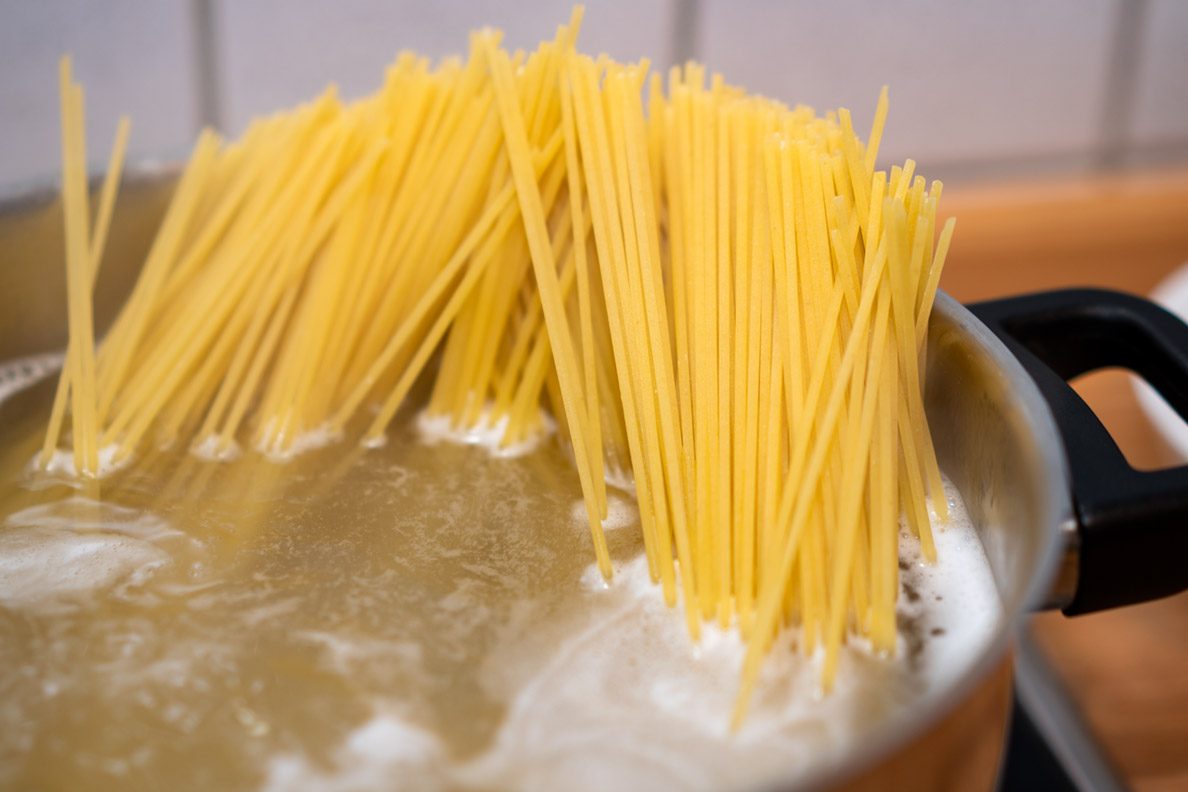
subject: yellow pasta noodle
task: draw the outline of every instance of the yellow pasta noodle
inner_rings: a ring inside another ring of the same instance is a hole
[[[917,175],[915,161],[876,171],[889,102],[886,88],[879,95],[868,140],[860,140],[848,109],[824,113],[751,95],[693,62],[654,75],[647,60],[628,65],[577,51],[582,9],[531,53],[508,53],[497,30],[472,33],[467,56],[439,62],[400,52],[375,93],[345,102],[332,87],[305,105],[252,123],[238,141],[201,133],[122,312],[96,349],[89,300],[111,219],[127,137],[126,121],[119,127],[93,228],[89,228],[81,92],[62,63],[63,189],[71,339],[39,462],[48,466],[69,418],[76,472],[101,476],[100,445],[118,461],[178,443],[216,461],[245,444],[283,458],[324,443],[379,444],[421,380],[427,381],[425,414],[456,431],[493,431],[504,450],[544,433],[553,422],[578,471],[595,561],[607,580],[615,571],[602,526],[614,477],[625,473],[634,484],[648,569],[668,605],[682,608],[693,641],[707,620],[740,632],[747,645],[735,718],[741,722],[764,657],[781,631],[794,630],[800,652],[823,651],[822,686],[833,685],[845,641],[861,635],[880,653],[895,651],[900,514],[928,560],[934,560],[933,521],[943,525],[948,510],[924,410],[922,372],[929,318],[955,225],[937,220],[942,187]],[[169,491],[186,489],[186,475],[211,476],[210,460],[176,472]]]

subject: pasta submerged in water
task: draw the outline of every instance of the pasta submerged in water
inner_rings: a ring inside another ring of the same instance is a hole
[[[497,31],[473,33],[467,60],[399,55],[376,94],[345,104],[332,87],[310,104],[255,121],[236,142],[204,131],[180,180],[130,298],[98,350],[94,348],[89,299],[110,217],[128,131],[122,122],[93,230],[88,230],[81,92],[62,63],[63,199],[66,221],[70,343],[40,464],[49,465],[69,406],[74,469],[85,476],[100,473],[100,448],[117,465],[141,448],[182,443],[212,458],[233,455],[241,442],[281,456],[346,434],[377,443],[425,369],[432,369],[427,412],[459,429],[486,427],[511,446],[540,431],[546,404],[577,461],[597,566],[613,575],[601,521],[607,517],[606,477],[628,472],[634,481],[649,572],[669,605],[681,605],[694,640],[707,620],[738,627],[748,646],[734,721],[741,723],[764,656],[781,630],[796,627],[803,652],[823,651],[821,684],[830,689],[846,634],[865,635],[878,652],[894,652],[901,508],[927,560],[935,560],[927,503],[942,522],[948,512],[920,395],[926,328],[954,224],[935,227],[941,185],[914,174],[914,163],[874,171],[887,106],[884,90],[865,144],[845,109],[823,116],[743,92],[693,62],[660,77],[646,63],[622,64],[575,51],[580,10],[532,54],[503,50]]]

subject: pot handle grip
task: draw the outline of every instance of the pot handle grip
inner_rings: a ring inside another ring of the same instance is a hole
[[[1037,384],[1052,411],[1068,457],[1080,543],[1076,592],[1063,611],[1070,616],[1154,599],[1188,589],[1188,466],[1142,472],[1131,467],[1101,422],[1066,381],[1105,366],[1130,369],[1151,384],[1184,419],[1188,420],[1188,325],[1158,305],[1135,296],[1105,290],[1077,289],[1047,292],[978,303],[968,307],[1014,354]]]

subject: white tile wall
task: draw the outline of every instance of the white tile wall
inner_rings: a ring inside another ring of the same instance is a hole
[[[1115,12],[1114,0],[999,0],[980,4],[942,0],[797,2],[707,0],[700,51],[704,60],[730,80],[791,103],[804,102],[820,110],[847,105],[860,125],[867,130],[880,86],[889,84],[891,101],[881,163],[913,156],[926,174],[935,171],[930,165],[956,162],[1076,154],[1090,151],[1095,145]]]
[[[506,46],[531,48],[554,35],[557,26],[569,20],[571,0],[523,0],[516,2],[486,0],[430,2],[426,0],[341,0],[331,3],[295,3],[284,0],[219,0],[216,6],[216,26],[222,38],[221,83],[228,129],[240,130],[253,115],[293,105],[320,92],[330,80],[337,82],[344,96],[358,96],[378,88],[386,66],[401,49],[411,48],[433,57],[466,52],[468,31],[486,25],[504,29]],[[634,60],[644,56],[665,63],[671,46],[668,33],[673,0],[596,0],[588,3],[578,45],[587,52],[607,51],[618,59]]]
[[[94,170],[105,166],[119,115],[130,114],[133,121],[129,147],[131,157],[184,153],[196,131],[188,0],[109,0],[35,0],[23,3],[16,0],[0,5],[0,141],[0,186],[51,177],[57,172],[60,155],[58,95],[58,57],[72,53],[76,78],[85,86],[89,161]]]
[[[1133,113],[1121,126],[1123,163],[1188,161],[1188,0],[1149,0],[1145,5],[1123,0],[999,0],[977,4],[935,0],[589,0],[580,44],[586,52],[607,51],[621,60],[648,56],[662,68],[677,50],[673,25],[680,10],[699,6],[693,53],[736,83],[790,101],[805,101],[821,109],[849,105],[860,128],[868,125],[879,86],[891,85],[891,110],[883,163],[913,155],[927,175],[1043,172],[1044,168],[1092,167],[1101,160],[1108,68],[1118,66],[1114,87],[1133,85]],[[77,73],[87,88],[91,166],[102,168],[119,113],[133,115],[132,156],[180,156],[189,148],[200,122],[194,9],[205,7],[213,11],[213,83],[219,117],[228,131],[237,132],[253,114],[293,105],[336,80],[347,97],[371,91],[397,50],[410,47],[433,56],[465,50],[467,31],[486,23],[504,28],[510,46],[532,47],[569,17],[570,0],[15,0],[0,0],[0,185],[53,175],[58,168],[56,60],[65,51],[74,53]],[[1128,61],[1112,58],[1121,19],[1146,7],[1134,74],[1122,74]]]
[[[1149,148],[1188,147],[1188,4],[1180,0],[1152,0],[1146,23],[1138,68],[1138,83],[1129,142],[1136,147]]]

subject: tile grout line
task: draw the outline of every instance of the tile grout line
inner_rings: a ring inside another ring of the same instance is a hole
[[[195,96],[195,107],[198,128],[209,127],[222,132],[222,98],[220,88],[218,56],[219,52],[217,37],[214,0],[190,0],[190,16],[193,56]]]
[[[701,0],[673,0],[670,24],[670,65],[682,65],[687,61],[697,58],[702,17]]]
[[[1108,70],[1106,77],[1098,126],[1098,146],[1096,165],[1098,170],[1113,170],[1122,166],[1128,149],[1129,135],[1133,122],[1134,98],[1138,83],[1138,73],[1149,8],[1149,0],[1117,0]]]

